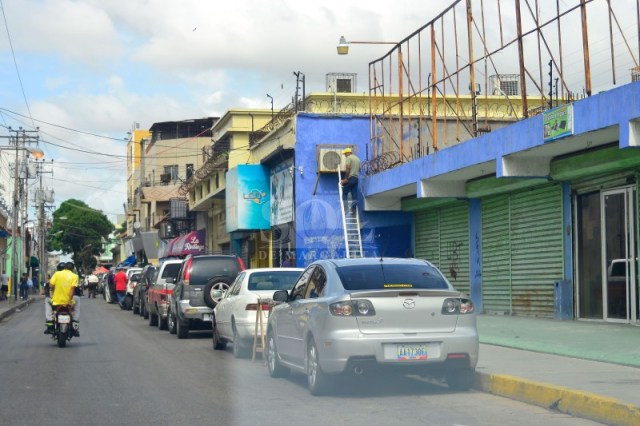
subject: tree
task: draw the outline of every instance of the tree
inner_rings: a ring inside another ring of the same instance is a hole
[[[64,254],[71,254],[74,262],[82,272],[92,271],[97,265],[96,256],[101,253],[103,241],[108,240],[110,233],[114,230],[114,226],[102,212],[91,208],[81,200],[70,199],[63,202],[57,210],[53,212],[53,222],[48,234],[49,238],[48,249],[60,251]]]

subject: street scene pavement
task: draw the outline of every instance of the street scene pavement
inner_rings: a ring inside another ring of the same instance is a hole
[[[475,385],[476,389],[611,425],[640,425],[640,355],[637,351],[640,329],[636,326],[504,316],[478,315],[478,323],[481,345]],[[43,303],[43,296],[34,296],[27,301],[0,302],[0,321],[18,311],[29,308],[30,303],[39,306]]]

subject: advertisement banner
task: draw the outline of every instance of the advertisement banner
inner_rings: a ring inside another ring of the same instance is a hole
[[[248,230],[265,230],[270,229],[270,207],[269,178],[268,169],[261,165],[239,165],[226,173],[226,186],[225,197],[227,213],[226,231],[230,232]]]
[[[544,142],[552,141],[573,134],[573,108],[572,104],[567,104],[547,111],[543,113]]]
[[[293,180],[291,170],[293,170],[293,158],[282,163],[271,169],[270,175],[271,199],[271,211],[270,220],[272,225],[280,225],[293,221]]]

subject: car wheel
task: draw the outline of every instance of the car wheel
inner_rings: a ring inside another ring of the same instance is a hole
[[[176,318],[171,313],[171,311],[169,311],[168,314],[168,330],[170,334],[176,334],[177,330],[176,322]]]
[[[154,314],[150,313],[149,316],[149,326],[157,326],[158,322],[158,316]]]
[[[187,320],[187,322],[183,322],[176,318],[176,333],[178,338],[181,339],[185,339],[188,337],[189,329],[189,324]]]
[[[465,391],[471,388],[473,384],[475,373],[475,369],[458,369],[456,370],[451,370],[447,371],[446,375],[446,379],[448,387],[454,390],[461,391]]]
[[[212,325],[213,329],[212,331],[213,339],[213,349],[216,350],[224,350],[226,347],[226,343],[221,340],[218,329],[214,321]]]
[[[266,360],[269,373],[271,377],[276,378],[280,377],[284,377],[289,374],[290,370],[288,368],[281,365],[278,359],[278,354],[274,336],[272,331],[269,331],[267,336],[266,349]]]
[[[163,319],[162,317],[158,316],[158,329],[161,330],[166,330],[168,327],[168,323],[167,318],[165,318]]]
[[[204,298],[205,304],[209,307],[213,309],[222,298],[214,298],[211,293],[215,290],[222,290],[227,291],[231,283],[228,279],[224,278],[213,278],[205,285],[204,292]]]
[[[124,302],[124,309],[127,310],[132,310],[133,300],[132,296],[126,296]]]
[[[248,356],[248,351],[242,344],[241,340],[238,335],[237,332],[235,325],[233,327],[233,354],[236,359],[245,358]]]
[[[329,385],[329,378],[323,372],[320,365],[317,348],[313,340],[310,339],[307,350],[307,381],[309,390],[312,395],[322,395],[326,393]]]

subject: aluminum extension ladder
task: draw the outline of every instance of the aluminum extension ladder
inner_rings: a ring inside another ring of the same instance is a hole
[[[354,214],[347,213],[347,209],[343,200],[343,191],[342,189],[340,171],[338,171],[338,183],[340,204],[344,235],[345,245],[345,254],[346,258],[359,258],[363,257],[362,240],[360,231],[359,212],[356,206]],[[356,200],[352,200],[353,203]]]

